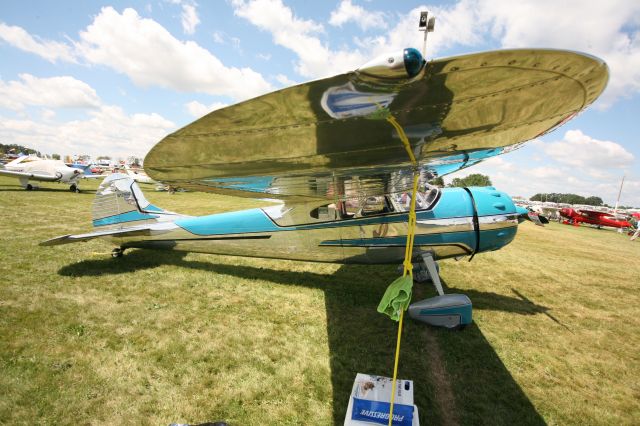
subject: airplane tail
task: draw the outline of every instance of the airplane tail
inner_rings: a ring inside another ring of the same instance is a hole
[[[148,202],[134,179],[125,174],[115,173],[104,179],[97,191],[92,210],[93,226],[103,229],[116,229],[176,219],[174,217],[169,218],[165,215],[175,216],[175,214],[164,210]]]

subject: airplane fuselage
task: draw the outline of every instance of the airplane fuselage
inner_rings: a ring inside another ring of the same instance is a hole
[[[377,264],[402,262],[405,252],[408,212],[387,212],[366,216],[324,221],[310,217],[303,223],[290,206],[283,205],[196,217],[180,217],[156,226],[144,236],[112,236],[113,242],[121,248],[148,248],[243,256],[328,262]],[[432,252],[439,259],[462,256],[499,249],[514,239],[518,222],[515,207],[508,196],[492,188],[471,188],[469,193],[462,188],[441,189],[435,202],[427,209],[418,211],[413,252],[417,255],[422,251]],[[96,229],[113,229],[124,225],[124,229],[155,220],[163,214],[152,209],[109,216],[93,221]],[[299,223],[290,223],[294,216]]]
[[[569,208],[562,208],[559,212],[561,216],[571,221],[575,224],[585,223],[600,226],[619,228],[629,228],[631,225],[627,220],[619,220],[614,217],[607,214],[596,212],[583,212]]]

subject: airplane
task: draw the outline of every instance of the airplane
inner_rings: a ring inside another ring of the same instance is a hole
[[[93,232],[55,237],[40,244],[50,246],[106,238],[116,246],[111,255],[119,258],[128,248],[161,249],[324,262],[378,264],[396,264],[404,262],[414,176],[420,179],[415,197],[416,221],[413,257],[415,276],[429,277],[439,296],[410,305],[409,316],[432,325],[456,328],[471,323],[471,302],[465,294],[444,294],[438,274],[437,260],[468,257],[502,248],[515,238],[519,218],[527,209],[517,208],[508,195],[491,187],[441,188],[429,185],[428,181],[510,151],[564,124],[596,100],[606,86],[609,68],[599,58],[575,52],[549,49],[498,50],[427,61],[417,49],[410,48],[377,58],[352,72],[290,87],[215,111],[165,137],[150,150],[143,163],[150,178],[174,187],[280,201],[272,206],[196,217],[169,212],[150,203],[130,175],[112,174],[99,186],[93,206]]]
[[[31,184],[30,181],[58,182],[70,184],[69,191],[80,193],[79,180],[87,178],[99,178],[103,177],[99,175],[85,175],[84,170],[67,166],[62,160],[43,159],[33,156],[22,156],[6,164],[0,168],[0,175],[10,176],[18,178],[21,186],[27,190],[32,190],[38,187]]]
[[[141,169],[133,169],[127,165],[125,165],[125,170],[128,175],[135,181],[139,183],[154,184],[158,183],[152,179]]]
[[[578,226],[583,223],[595,225],[599,228],[603,226],[623,229],[624,228],[630,228],[633,226],[627,220],[621,219],[614,215],[607,212],[585,209],[577,209],[565,207],[559,210],[560,216],[566,219],[563,223]]]

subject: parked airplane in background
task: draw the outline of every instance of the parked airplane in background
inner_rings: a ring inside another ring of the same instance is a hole
[[[30,181],[58,182],[70,184],[69,189],[74,192],[80,192],[78,184],[80,179],[92,177],[103,177],[99,175],[91,176],[84,175],[83,170],[67,166],[62,160],[56,160],[42,159],[38,157],[28,156],[24,156],[4,165],[0,170],[0,175],[10,176],[18,178],[21,186],[27,190],[31,190],[37,187],[30,183]]]
[[[600,227],[604,226],[618,228],[631,228],[632,226],[627,220],[621,219],[612,214],[606,212],[584,209],[562,208],[559,212],[560,215],[566,219],[565,223],[578,226],[582,223],[594,225]]]
[[[158,183],[152,179],[141,169],[134,169],[126,165],[125,166],[125,170],[129,177],[130,177],[135,181],[139,183],[152,184]]]
[[[466,256],[499,249],[514,239],[520,213],[508,195],[491,188],[435,188],[426,182],[509,151],[565,123],[591,104],[602,92],[608,79],[608,67],[596,57],[567,51],[539,49],[505,50],[479,53],[425,62],[417,49],[405,49],[397,54],[385,55],[352,72],[287,88],[213,112],[161,140],[145,157],[145,169],[152,179],[177,187],[249,197],[279,199],[280,205],[199,217],[184,216],[164,210],[149,203],[131,177],[117,173],[106,178],[100,186],[93,209],[95,232],[57,237],[40,244],[56,245],[107,237],[117,246],[112,255],[119,256],[128,248],[165,249],[246,256],[348,263],[401,263],[405,258],[414,175],[419,178],[413,258],[430,276],[440,296],[412,305],[410,315],[431,324],[453,327],[471,322],[471,302],[465,295],[444,295],[436,269],[435,260]]]

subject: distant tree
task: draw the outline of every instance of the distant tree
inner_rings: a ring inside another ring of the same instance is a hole
[[[55,160],[60,160],[61,158],[62,157],[58,154],[55,154],[55,153],[51,155],[51,158]]]
[[[98,155],[97,160],[111,160],[111,157],[109,156],[99,156]]]
[[[25,147],[21,145],[13,144],[4,144],[0,143],[0,154],[16,154],[23,153],[28,155],[30,154],[34,154],[38,156],[42,156],[40,152],[30,148]]]
[[[585,203],[584,204],[588,205],[597,206],[601,206],[603,205],[603,201],[600,197],[594,196],[590,196],[585,199]]]
[[[449,185],[451,187],[458,187],[481,186],[491,186],[492,184],[490,179],[488,176],[480,174],[471,174],[466,177],[462,178],[454,178]]]
[[[444,187],[445,186],[444,179],[441,177],[437,177],[429,181],[429,184],[436,186],[440,188]]]

